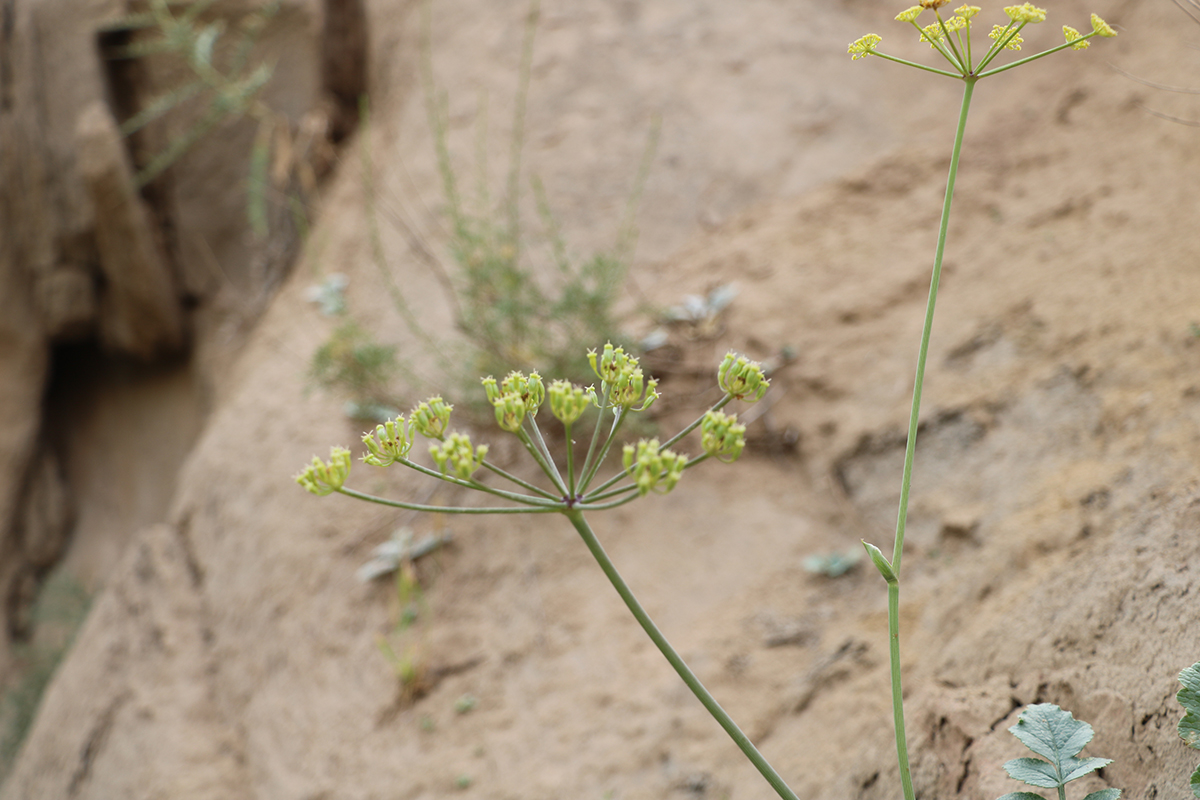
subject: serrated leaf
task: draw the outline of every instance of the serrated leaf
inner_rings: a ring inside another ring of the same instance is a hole
[[[1057,788],[1063,784],[1058,773],[1053,765],[1043,760],[1025,757],[1008,761],[1003,766],[1005,770],[1012,778],[1034,786],[1045,788]]]
[[[1053,704],[1044,703],[1029,706],[1023,711],[1016,725],[1008,730],[1031,750],[1059,766],[1065,758],[1076,756],[1093,737],[1093,729],[1089,724],[1074,719],[1072,714]]]
[[[1188,746],[1200,750],[1200,661],[1183,670],[1177,677],[1184,687],[1177,693],[1176,699],[1185,708],[1185,714],[1178,726],[1178,734]]]
[[[1012,778],[1043,788],[1062,788],[1065,784],[1110,764],[1111,759],[1075,757],[1093,737],[1093,728],[1086,723],[1075,719],[1071,714],[1052,704],[1035,704],[1027,707],[1009,731],[1031,750],[1049,760],[1019,758],[1008,762],[1003,766]],[[1105,796],[1095,800],[1113,800]]]
[[[1122,790],[1117,788],[1107,788],[1087,794],[1083,800],[1117,800],[1120,796]]]
[[[1012,792],[1002,796],[997,800],[1045,800],[1045,798],[1039,794],[1028,792]]]
[[[1064,774],[1063,783],[1067,783],[1104,767],[1113,762],[1111,759],[1095,758],[1080,759],[1073,758],[1064,760],[1061,766]]]

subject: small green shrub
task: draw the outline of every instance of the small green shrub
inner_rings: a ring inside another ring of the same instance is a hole
[[[138,162],[135,182],[139,188],[151,183],[223,122],[246,118],[258,123],[247,183],[247,217],[252,230],[261,237],[268,233],[268,195],[273,155],[281,141],[290,137],[290,126],[286,119],[260,99],[260,94],[273,76],[274,66],[251,57],[263,32],[280,8],[277,0],[240,14],[224,13],[209,21],[201,19],[213,8],[215,0],[190,0],[181,3],[168,0],[150,0],[148,10],[123,16],[102,28],[103,55],[112,62],[164,55],[180,61],[189,77],[149,102],[122,123],[119,131],[127,137],[136,135],[146,127],[186,107],[199,108],[196,118],[179,134],[171,137],[163,148]],[[290,197],[293,214],[303,207],[294,196]]]
[[[371,334],[352,320],[346,320],[335,329],[328,340],[317,349],[312,358],[309,373],[312,383],[324,389],[348,395],[350,399],[346,407],[346,415],[352,418],[381,421],[397,413],[389,404],[394,396],[391,391],[391,385],[400,368],[394,346],[378,344]]]

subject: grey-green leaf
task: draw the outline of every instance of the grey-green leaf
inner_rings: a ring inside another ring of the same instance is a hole
[[[1063,783],[1074,780],[1112,763],[1112,759],[1094,758],[1081,759],[1071,758],[1064,760],[1061,766],[1064,774]]]
[[[1016,725],[1008,729],[1027,747],[1059,766],[1065,758],[1076,756],[1093,737],[1093,729],[1089,724],[1074,719],[1072,714],[1053,704],[1044,703],[1028,706],[1022,713]]]
[[[1122,789],[1116,788],[1107,788],[1087,794],[1083,800],[1116,800],[1120,797]]]
[[[1178,733],[1185,743],[1194,748],[1200,749],[1200,661],[1183,670],[1178,677],[1184,688],[1179,691],[1176,696],[1177,701],[1185,708],[1185,714],[1178,726]]]
[[[1045,798],[1039,794],[1028,792],[1012,792],[1002,796],[997,800],[1045,800]]]
[[[1010,777],[1034,786],[1045,788],[1057,788],[1063,784],[1058,775],[1053,765],[1039,759],[1029,758],[1019,758],[1006,762],[1003,766]]]

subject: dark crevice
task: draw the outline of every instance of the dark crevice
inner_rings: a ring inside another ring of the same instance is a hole
[[[360,116],[360,104],[368,93],[368,42],[366,12],[363,0],[322,0],[324,18],[321,36],[321,77],[322,89],[333,105],[330,121],[329,136],[333,144],[338,145],[356,130]]]
[[[14,73],[12,59],[16,12],[15,5],[16,0],[0,0],[0,112],[9,112],[13,107]]]

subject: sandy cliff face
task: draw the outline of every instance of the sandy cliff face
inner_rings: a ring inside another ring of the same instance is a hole
[[[645,197],[643,261],[632,275],[632,299],[665,305],[733,280],[740,292],[719,327],[674,335],[665,354],[646,358],[664,378],[661,424],[669,427],[697,410],[695,386],[730,346],[764,360],[791,351],[752,427],[751,453],[734,467],[704,465],[672,492],[593,519],[598,533],[647,607],[713,691],[803,798],[894,797],[883,582],[861,567],[836,580],[806,573],[805,556],[890,540],[910,385],[957,101],[954,90],[888,63],[848,61],[843,44],[870,29],[905,38],[854,5],[659,3],[544,9],[530,98],[527,167],[541,174],[581,250],[606,242],[653,111],[663,113],[661,151]],[[190,452],[163,522],[130,533],[0,797],[340,798],[469,796],[766,797],[769,791],[642,636],[564,521],[412,517],[302,493],[290,478],[313,453],[359,440],[335,398],[304,391],[307,359],[333,327],[304,297],[316,275],[345,272],[351,309],[412,355],[427,382],[445,379],[391,309],[370,253],[360,160],[346,156],[324,194],[310,248],[220,382],[219,399]],[[1200,555],[1200,343],[1188,326],[1200,319],[1200,237],[1195,232],[1195,130],[1147,115],[1144,104],[1183,116],[1186,104],[1115,74],[1104,63],[1171,84],[1189,81],[1188,18],[1165,2],[1054,7],[1052,24],[1081,23],[1092,9],[1121,27],[1121,38],[983,82],[967,139],[930,363],[905,567],[904,638],[916,783],[921,797],[991,798],[1015,789],[999,765],[1023,753],[1005,730],[1027,702],[1059,702],[1097,729],[1090,753],[1116,759],[1090,787],[1121,786],[1129,797],[1181,796],[1196,758],[1174,736],[1176,672],[1199,659],[1196,558]],[[373,112],[363,143],[374,165],[375,204],[436,245],[436,173],[416,77],[419,20],[411,8],[370,5]],[[470,158],[478,90],[485,89],[501,157],[524,5],[463,2],[434,6],[434,67],[450,95],[451,147]],[[419,646],[432,675],[426,696],[406,704],[375,640],[393,626],[394,590],[353,578],[372,548],[399,525],[454,534],[454,544],[423,566],[429,609]],[[449,330],[449,314],[403,229],[385,216],[383,245],[429,330]],[[352,483],[403,498],[424,498],[427,486],[357,465]],[[477,699],[469,714],[454,709],[465,694]]]

